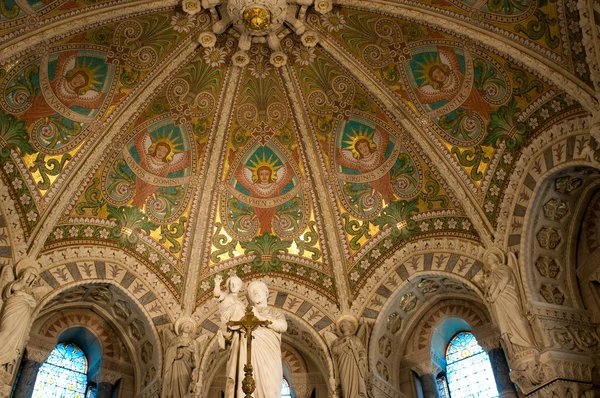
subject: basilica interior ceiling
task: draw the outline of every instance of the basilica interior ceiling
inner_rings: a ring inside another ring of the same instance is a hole
[[[389,0],[335,0],[332,10],[321,10],[311,1],[289,1],[303,27],[286,22],[275,36],[253,38],[240,56],[242,36],[232,25],[213,36],[207,35],[222,9],[205,7],[190,15],[178,1],[7,0],[0,4],[0,166],[2,207],[10,233],[9,257],[33,256],[42,262],[42,283],[54,289],[82,280],[109,279],[138,297],[158,326],[192,313],[207,332],[216,331],[212,291],[215,275],[267,280],[274,291],[271,300],[319,330],[329,327],[343,310],[375,320],[394,288],[420,270],[444,270],[458,278],[416,279],[400,305],[407,314],[418,299],[436,291],[476,292],[473,280],[482,273],[481,250],[493,244],[519,247],[510,237],[519,227],[508,223],[507,207],[517,195],[511,182],[526,147],[559,122],[584,119],[599,108],[595,96],[600,76],[582,27],[589,25],[576,0]],[[587,144],[583,137],[576,138],[566,152],[579,156]],[[447,254],[430,253],[436,244],[451,251]],[[382,278],[393,270],[395,281]]]

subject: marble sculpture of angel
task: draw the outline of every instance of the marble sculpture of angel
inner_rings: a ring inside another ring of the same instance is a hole
[[[482,282],[488,301],[491,305],[503,338],[506,343],[522,348],[535,348],[536,344],[531,332],[530,326],[525,316],[525,312],[522,306],[523,289],[520,282],[516,256],[511,252],[506,257],[503,251],[498,248],[491,248],[484,253],[484,263],[486,270],[486,276]]]
[[[340,385],[341,383],[342,398],[365,398],[369,397],[367,390],[368,373],[366,343],[368,335],[367,327],[364,323],[359,329],[357,319],[351,315],[347,314],[341,316],[337,322],[337,327],[340,335],[339,337],[330,332],[325,332],[325,336],[329,344],[335,362],[337,366],[337,372]]]
[[[163,333],[165,347],[162,398],[180,398],[189,397],[191,392],[193,392],[199,377],[200,355],[204,345],[208,339],[208,335],[202,335],[195,339],[196,324],[193,318],[184,317],[176,321],[174,329],[175,335],[170,329],[165,329]]]
[[[20,356],[28,335],[33,312],[37,304],[36,295],[40,288],[33,287],[39,273],[38,264],[30,258],[25,258],[16,265],[13,273],[12,267],[5,265],[0,275],[0,287],[1,291],[0,308],[0,368],[11,363]]]

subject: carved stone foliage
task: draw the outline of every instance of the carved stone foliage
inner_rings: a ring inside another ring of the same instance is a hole
[[[554,249],[561,243],[562,239],[558,231],[551,227],[542,227],[536,235],[539,244],[542,248],[547,249]]]
[[[535,263],[535,266],[541,276],[545,277],[554,278],[558,276],[561,271],[561,266],[557,263],[556,259],[552,258],[548,256],[539,256]]]

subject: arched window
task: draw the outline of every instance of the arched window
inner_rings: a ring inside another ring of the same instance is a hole
[[[281,398],[292,398],[290,385],[289,385],[288,381],[284,378],[282,379],[281,392]]]
[[[84,352],[76,345],[72,343],[60,343],[54,349],[46,361],[40,368],[37,375],[32,398],[52,398],[56,397],[75,398],[84,398],[86,394],[88,362]]]
[[[479,345],[471,332],[458,332],[450,341],[446,350],[446,373],[447,381],[451,398],[469,398],[473,397],[490,398],[494,398],[498,397],[498,393],[488,354]]]

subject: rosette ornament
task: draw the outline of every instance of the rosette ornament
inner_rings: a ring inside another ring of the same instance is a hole
[[[332,9],[332,0],[201,0],[182,0],[182,7],[185,12],[192,15],[202,9],[209,10],[213,22],[209,29],[200,34],[198,40],[201,46],[207,48],[214,47],[217,42],[217,36],[232,28],[233,34],[238,37],[238,51],[234,57],[232,63],[238,66],[244,66],[248,57],[247,52],[253,43],[267,43],[272,52],[269,62],[279,68],[287,63],[287,56],[282,52],[280,43],[281,39],[291,33],[301,36],[301,44],[310,47],[316,45],[319,39],[316,32],[306,30],[305,22],[308,9],[312,7],[321,14],[329,13]]]

